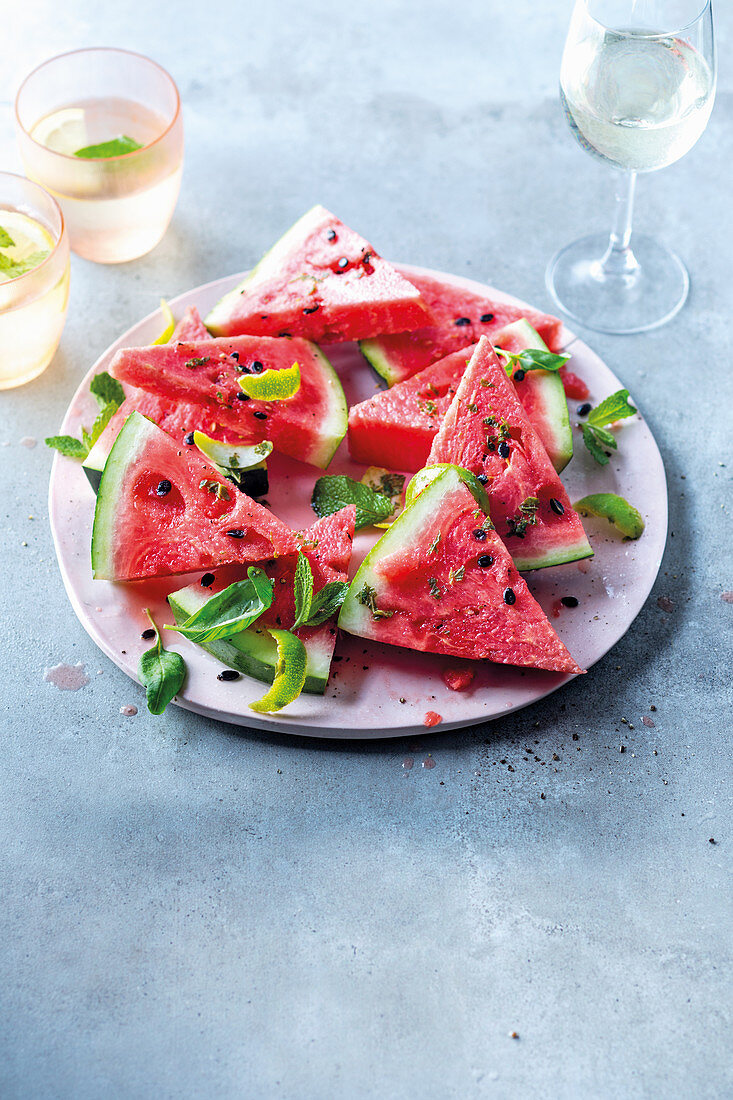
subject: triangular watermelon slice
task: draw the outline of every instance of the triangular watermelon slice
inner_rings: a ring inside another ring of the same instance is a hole
[[[254,562],[298,552],[298,545],[291,530],[264,507],[255,502],[218,474],[198,450],[185,448],[136,411],[127,420],[108,457],[98,491],[92,537],[92,564],[95,579],[130,580],[203,570],[231,562]]]
[[[254,625],[230,638],[204,643],[202,647],[230,667],[266,682],[272,682],[277,664],[277,649],[273,637],[262,627],[269,626],[290,629],[294,620],[293,581],[297,559],[290,556],[262,566],[274,582],[274,603]],[[311,563],[315,592],[331,581],[345,581],[351,556],[355,522],[355,509],[352,505],[319,520],[310,529],[294,534],[302,551]],[[335,617],[316,627],[301,627],[295,632],[305,646],[307,657],[305,692],[324,694],[337,635]],[[241,567],[226,567],[217,571],[214,581],[203,588],[199,582],[169,595],[168,600],[178,624],[198,610],[210,597],[245,575]]]
[[[433,443],[428,464],[451,463],[465,468],[484,479],[491,506],[491,515],[499,535],[505,541],[518,569],[525,570],[546,567],[590,556],[592,552],[579,517],[572,507],[567,494],[522,406],[488,338],[484,336],[477,346]]]
[[[192,306],[187,308],[183,316],[178,322],[168,342],[171,343],[209,338],[210,334],[203,321],[196,306]]]
[[[443,469],[431,484],[407,507],[372,549],[355,575],[339,616],[339,626],[348,633],[416,650],[568,673],[581,672],[529,591],[488,518],[488,500],[473,476],[453,466]]]
[[[287,334],[323,343],[355,340],[413,328],[425,321],[425,310],[418,290],[379,255],[366,240],[321,206],[315,206],[296,222],[237,287],[221,299],[206,318],[206,326],[217,335],[258,334],[276,336]]]
[[[562,323],[557,318],[531,310],[501,303],[427,274],[410,274],[409,279],[420,292],[429,312],[429,320],[402,333],[381,336],[360,343],[361,350],[374,369],[391,385],[410,377],[434,362],[479,340],[482,335],[492,336],[510,323],[525,317],[552,351],[559,351],[562,346]]]
[[[323,468],[328,464],[346,431],[347,409],[342,387],[330,363],[315,345],[299,338],[287,339],[241,336],[230,338],[199,340],[120,350],[111,362],[110,372],[121,381],[150,392],[169,401],[203,406],[202,416],[245,443],[268,439],[282,453]],[[246,398],[239,384],[242,375],[289,368],[296,362],[300,369],[300,387],[293,397],[279,401],[262,401]]]

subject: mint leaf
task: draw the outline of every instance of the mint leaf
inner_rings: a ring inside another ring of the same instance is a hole
[[[113,139],[101,143],[89,145],[78,150],[73,154],[77,157],[88,159],[104,159],[124,155],[141,149],[143,145],[126,135],[121,135]]]
[[[600,464],[604,465],[608,464],[609,459],[597,435],[597,430],[585,422],[582,426],[582,432],[584,443],[594,459]]]
[[[146,613],[156,634],[156,644],[141,655],[138,667],[138,676],[146,691],[147,706],[150,713],[158,715],[163,713],[176,694],[180,691],[186,676],[186,666],[182,655],[163,649],[160,633],[150,612],[147,608]]]
[[[0,226],[0,248],[12,247],[16,244],[13,239],[4,228]]]
[[[56,450],[63,455],[69,457],[83,459],[87,457],[89,449],[79,440],[71,436],[65,435],[46,437],[45,442],[47,446]]]
[[[558,371],[571,357],[567,355],[559,355],[543,349],[524,349],[516,356],[520,368],[525,371],[537,370]]]
[[[634,415],[638,410],[629,403],[629,390],[621,389],[605,399],[588,413],[587,423],[593,426],[602,426]]]
[[[341,606],[349,589],[348,583],[340,581],[333,581],[327,583],[313,598],[309,617],[305,625],[316,626],[320,625],[329,619]]]
[[[345,475],[324,475],[316,481],[311,500],[312,508],[320,518],[334,513],[351,504],[356,506],[356,530],[384,521],[392,514],[394,507],[392,500],[368,486]]]
[[[313,575],[309,560],[304,553],[299,551],[294,578],[294,591],[295,619],[290,630],[294,630],[303,625],[308,621],[311,609],[311,604],[313,596]]]
[[[120,382],[112,377],[108,372],[102,371],[94,376],[90,384],[90,391],[102,408],[113,402],[118,407],[125,401],[125,392]]]
[[[102,409],[93,423],[90,435],[90,449],[97,441],[117,411],[119,407],[115,402],[108,402]]]
[[[273,598],[272,582],[260,568],[248,567],[248,579],[235,582],[221,592],[214,595],[197,611],[180,625],[167,627],[176,630],[184,636],[195,642],[203,643],[230,637],[249,627],[271,606]]]
[[[0,270],[7,274],[9,278],[13,279],[25,274],[38,266],[49,256],[49,250],[39,250],[32,253],[22,260],[15,261],[0,252]]]

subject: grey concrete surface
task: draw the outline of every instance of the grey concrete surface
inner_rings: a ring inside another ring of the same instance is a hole
[[[720,595],[733,587],[731,556],[731,78],[725,69],[709,129],[687,159],[640,182],[637,223],[677,246],[693,274],[689,306],[654,336],[587,338],[630,387],[659,441],[669,476],[671,524],[667,553],[654,592],[627,636],[586,676],[537,706],[492,725],[408,742],[326,744],[230,728],[172,708],[163,718],[120,716],[120,705],[141,702],[139,690],[97,651],[71,612],[55,564],[45,505],[51,454],[19,442],[53,433],[81,374],[113,338],[165,296],[251,264],[280,231],[317,200],[363,231],[387,256],[486,279],[548,308],[542,273],[552,251],[576,235],[609,225],[613,179],[575,146],[560,116],[555,84],[570,3],[375,0],[361,5],[234,2],[161,4],[32,0],[6,13],[0,96],[0,152],[3,167],[17,167],[9,105],[20,77],[42,58],[83,44],[121,44],[153,55],[174,73],[184,97],[187,155],[182,196],[171,231],[152,255],[119,268],[99,268],[74,257],[70,312],[60,352],[42,380],[0,397],[2,504],[2,812],[0,816],[0,1094],[6,1098],[456,1098],[723,1098],[733,1093],[730,1057],[730,853],[731,606]],[[91,683],[74,694],[43,682],[45,666],[80,660]],[[720,6],[720,57],[730,57],[731,13]]]

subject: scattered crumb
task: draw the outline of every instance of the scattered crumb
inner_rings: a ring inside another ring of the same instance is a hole
[[[675,605],[673,601],[669,597],[665,596],[660,596],[657,600],[657,604],[659,608],[668,613],[673,611]]]
[[[720,596],[721,600],[728,603],[733,603],[733,591],[723,591]]]
[[[138,709],[135,705],[131,704],[125,704],[120,707],[120,714],[126,716],[131,717],[137,715]]]
[[[32,450],[37,445],[37,441],[34,437],[26,436],[20,440],[20,445]]]
[[[642,722],[646,727],[653,728],[655,727],[655,723],[653,719],[645,715],[642,718]]]

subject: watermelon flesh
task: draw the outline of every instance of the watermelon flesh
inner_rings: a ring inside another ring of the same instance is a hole
[[[209,338],[210,334],[199,314],[198,310],[194,305],[187,308],[183,316],[178,322],[168,342],[171,343]]]
[[[449,466],[402,513],[373,548],[357,571],[340,613],[339,626],[349,633],[415,650],[569,673],[581,672],[530,593],[488,517],[484,495],[469,488],[463,472]]]
[[[315,206],[293,225],[237,287],[221,299],[206,318],[207,327],[216,335],[229,336],[242,334],[276,336],[287,334],[322,343],[354,340],[413,328],[425,321],[425,310],[418,290],[375,252],[371,245],[322,206]]]
[[[251,627],[229,638],[205,643],[202,647],[228,666],[267,682],[272,682],[277,664],[276,644],[264,626],[290,629],[294,620],[293,583],[297,559],[291,556],[262,564],[274,583],[274,603]],[[308,558],[313,575],[315,592],[331,581],[345,581],[351,556],[355,522],[355,509],[353,505],[319,520],[309,529],[295,535],[303,554]],[[318,626],[298,628],[295,632],[304,644],[307,655],[305,692],[323,694],[327,685],[332,657],[337,635],[334,618]],[[178,624],[194,613],[214,594],[245,575],[243,567],[225,567],[217,572],[214,582],[204,588],[197,582],[172,594],[167,598]]]
[[[494,524],[520,570],[542,568],[590,556],[592,552],[580,520],[532,425],[488,338],[484,336],[479,343],[464,373],[452,403],[433,442],[428,461],[430,465],[444,463],[459,465],[484,478]]]
[[[281,453],[320,467],[327,466],[345,433],[347,424],[347,408],[341,384],[328,361],[316,346],[304,340],[243,336],[230,338],[199,340],[120,350],[110,364],[110,372],[121,381],[145,390],[173,405],[179,402],[199,407],[199,421],[214,424],[240,442],[256,443],[268,438]],[[300,366],[301,387],[293,397],[280,401],[239,400],[238,395],[244,396],[238,381],[244,374],[290,368],[296,360]],[[221,436],[208,429],[208,435]]]
[[[361,351],[376,371],[391,385],[410,377],[441,358],[478,341],[482,335],[492,336],[512,322],[524,317],[553,352],[562,348],[562,323],[558,319],[534,310],[498,302],[430,275],[410,273],[409,278],[421,294],[429,312],[429,322],[401,333],[381,336],[360,343]]]
[[[105,464],[97,497],[92,538],[92,565],[95,578],[119,581],[171,575],[207,569],[231,562],[248,563],[295,553],[299,547],[290,528],[219,475],[198,450],[182,447],[170,436],[138,412],[132,412],[120,432]]]

